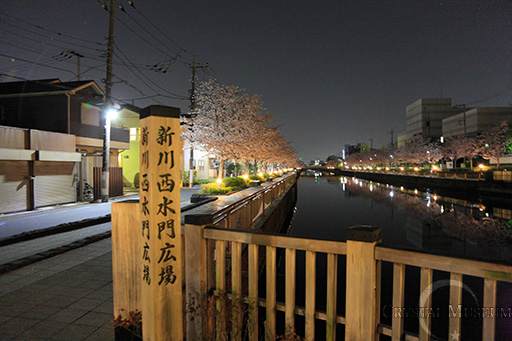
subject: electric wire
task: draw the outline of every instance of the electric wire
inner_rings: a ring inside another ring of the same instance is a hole
[[[61,68],[43,64],[36,62],[20,58],[4,54],[0,53],[0,56],[14,59],[23,61],[24,62],[31,63],[37,65],[54,69],[70,73],[75,74],[72,71]]]
[[[95,44],[99,44],[98,42],[85,39],[76,37],[69,35],[56,31],[49,29],[43,26],[34,24],[19,18],[15,17],[4,12],[0,11],[0,15],[3,15],[15,20],[22,22],[30,26],[35,27],[42,30],[50,32],[57,35],[77,40],[80,40],[89,43]]]
[[[173,98],[178,99],[187,99],[188,101],[188,97],[185,97],[181,95],[173,93],[162,87],[158,84],[145,75],[139,70],[137,70],[140,74],[143,77],[153,84],[153,85],[157,87],[163,91],[173,96],[176,96]],[[131,64],[132,64],[131,60],[127,57],[125,53],[121,50],[119,48],[115,43],[114,45],[116,50]],[[157,93],[157,90],[153,92]],[[120,56],[116,54],[118,57]]]
[[[137,8],[134,6],[133,1],[129,1],[129,3],[134,10],[140,15],[153,27],[161,34],[171,42],[182,51],[185,53],[190,54],[188,51],[181,46],[174,40],[171,38],[166,34],[157,26],[150,20]],[[191,58],[187,58],[184,56],[181,57],[184,59],[188,62],[192,62],[194,60]]]

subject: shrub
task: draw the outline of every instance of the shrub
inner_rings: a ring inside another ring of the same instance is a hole
[[[252,174],[254,175],[250,175],[250,180],[254,180],[265,181],[265,178],[262,176],[256,175],[258,174]]]
[[[211,183],[207,184],[202,184],[200,193],[203,194],[226,194],[234,190],[230,187],[228,187],[223,184],[219,187],[218,184],[214,183]]]
[[[242,178],[236,177],[227,177],[223,179],[223,183],[224,183],[226,187],[230,187],[234,190],[236,190],[243,189],[248,187],[248,183]]]
[[[200,179],[202,180],[197,180],[197,183],[202,185],[203,184],[215,183],[216,181],[216,179]]]
[[[264,173],[263,177],[266,179],[267,178],[272,177],[272,175],[268,173]]]
[[[189,171],[184,171],[183,174],[183,186],[188,186],[189,184]],[[198,183],[196,179],[197,177],[197,171],[194,170],[193,179],[193,184],[197,184]]]

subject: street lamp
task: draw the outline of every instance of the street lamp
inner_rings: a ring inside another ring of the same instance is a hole
[[[109,106],[104,109],[105,121],[104,130],[103,149],[103,153],[101,181],[101,202],[108,202],[109,198],[109,175],[110,143],[111,121],[116,118],[117,118],[118,114],[119,107],[113,106]]]

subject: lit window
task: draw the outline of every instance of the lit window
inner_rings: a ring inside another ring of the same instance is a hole
[[[135,128],[130,128],[130,141],[136,141],[137,139],[137,130],[139,129]]]
[[[205,169],[205,164],[204,160],[198,160],[198,167],[199,169],[197,170],[201,171],[204,171]]]

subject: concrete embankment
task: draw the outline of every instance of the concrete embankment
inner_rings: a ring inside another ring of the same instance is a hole
[[[387,173],[381,173],[363,172],[347,170],[338,170],[338,173],[344,176],[355,177],[362,179],[384,183],[396,186],[405,186],[419,188],[428,188],[432,190],[436,189],[441,190],[446,190],[452,192],[461,192],[467,194],[482,196],[488,196],[508,198],[512,197],[512,183],[504,181],[496,181],[488,179],[484,180],[467,180],[459,178],[445,178]]]

